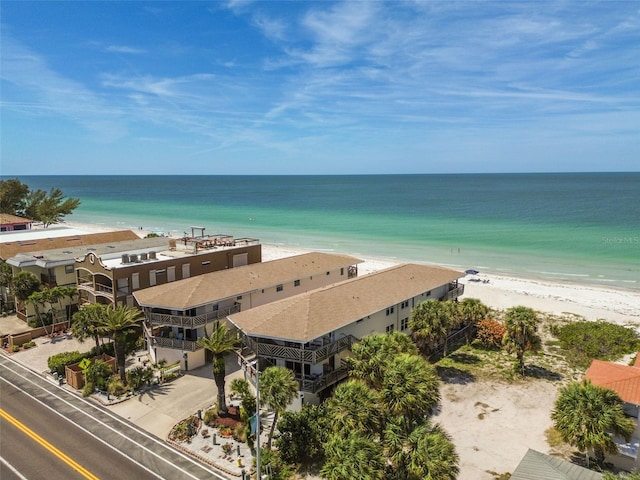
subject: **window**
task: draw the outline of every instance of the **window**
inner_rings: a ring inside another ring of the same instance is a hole
[[[202,266],[209,266],[211,262],[209,261],[204,261],[203,263],[202,261]]]
[[[149,273],[149,285],[151,286],[155,286],[156,284],[156,271],[154,270],[150,270]]]
[[[408,324],[409,318],[407,317],[402,319],[401,318],[400,326],[400,330],[402,331],[406,331],[408,328]]]
[[[175,266],[171,266],[167,268],[167,280],[168,282],[172,282],[175,281]]]
[[[431,296],[431,291],[428,291],[426,294],[427,297]]]
[[[409,307],[409,302],[408,300],[401,302],[401,309],[404,309]]]
[[[327,271],[326,274],[328,277],[330,275],[330,271]]]
[[[394,330],[394,324],[391,324],[386,327],[386,333],[392,333]]]
[[[344,268],[341,268],[340,271],[340,275],[343,276],[344,276]]]
[[[276,290],[278,292],[284,291],[283,290],[283,285],[281,284],[279,285],[277,285]]]
[[[296,287],[300,286],[300,280],[295,280],[294,282],[294,286]]]
[[[190,264],[183,264],[182,267],[182,278],[189,278],[190,276]]]
[[[70,274],[74,273],[74,266],[72,265],[66,265],[65,268],[65,274]]]
[[[394,313],[394,308],[396,307],[390,307],[386,309],[386,315],[388,316]]]
[[[132,276],[132,291],[138,290],[140,288],[139,279],[139,273],[133,273]]]

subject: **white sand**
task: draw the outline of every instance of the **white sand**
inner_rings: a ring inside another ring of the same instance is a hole
[[[533,379],[523,383],[508,384],[495,381],[479,381],[466,384],[445,384],[442,388],[442,402],[440,411],[434,420],[442,425],[452,437],[460,458],[460,480],[494,479],[490,472],[512,472],[529,447],[548,454],[544,431],[551,426],[550,416],[560,383]],[[518,305],[528,306],[538,311],[557,314],[573,313],[590,320],[602,319],[624,325],[640,326],[640,291],[485,274],[466,276],[462,281],[465,285],[465,297],[477,298],[492,308],[503,309]],[[263,262],[303,253],[305,250],[263,244]],[[370,258],[358,266],[360,276],[398,263],[387,260]],[[104,230],[104,228],[87,225],[71,224],[92,231]],[[149,232],[135,231],[142,237]]]

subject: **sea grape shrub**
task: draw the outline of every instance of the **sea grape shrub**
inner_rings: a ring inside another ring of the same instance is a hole
[[[502,344],[502,340],[506,332],[506,328],[503,323],[493,319],[485,319],[478,322],[477,327],[476,338],[483,346],[491,348],[500,348]]]
[[[587,321],[575,322],[560,326],[552,326],[551,331],[558,339],[561,347],[566,353],[567,360],[576,367],[584,369],[589,366],[593,359],[606,360],[616,360],[627,354],[637,352],[640,347],[640,337],[634,329],[600,320],[595,322]]]

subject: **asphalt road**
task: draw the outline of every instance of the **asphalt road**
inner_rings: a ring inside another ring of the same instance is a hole
[[[6,357],[0,356],[0,478],[22,480],[125,479],[224,479],[228,478],[174,449],[161,440],[116,416],[108,411],[61,388]]]

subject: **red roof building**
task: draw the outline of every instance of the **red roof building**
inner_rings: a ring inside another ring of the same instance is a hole
[[[591,365],[587,371],[585,377],[590,380],[593,384],[613,390],[619,395],[624,402],[636,405],[640,405],[640,367],[637,359],[634,366],[630,366],[598,360],[593,360]]]

